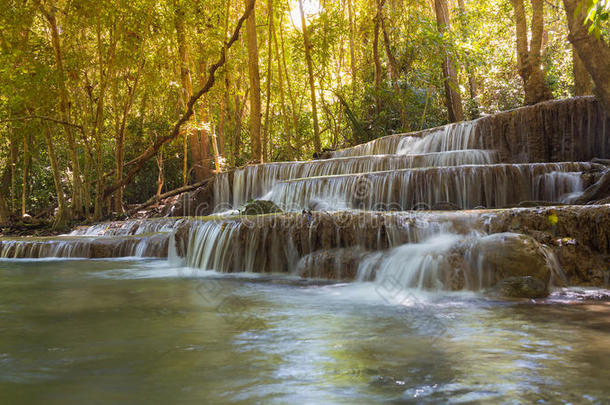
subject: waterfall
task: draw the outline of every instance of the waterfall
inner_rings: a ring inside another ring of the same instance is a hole
[[[138,235],[157,233],[171,232],[172,230],[181,220],[180,218],[156,218],[147,220],[131,220],[116,222],[110,222],[97,224],[90,226],[82,226],[75,229],[68,234],[71,236],[115,236]]]
[[[590,169],[592,165],[588,163],[545,163],[543,164],[519,164],[473,165],[433,168],[411,169],[353,175],[346,175],[306,178],[281,182],[276,184],[265,198],[272,200],[286,211],[297,211],[305,209],[317,209],[321,201],[323,207],[337,210],[348,209],[383,210],[446,209],[470,209],[478,207],[499,208],[514,206],[523,201],[538,201],[561,202],[561,195],[582,191],[582,184],[571,180],[575,177],[552,175],[556,185],[561,184],[560,194],[546,182],[540,187],[539,177],[554,172],[579,172]]]
[[[581,196],[584,190],[584,185],[581,172],[568,172],[554,171],[552,172],[543,174],[538,177],[538,188],[544,196],[548,196],[550,201],[558,201],[564,203],[569,203]]]
[[[0,258],[6,259],[25,258],[104,258],[127,257],[167,257],[168,235],[160,233],[143,236],[112,236],[104,235],[96,237],[89,236],[85,237],[51,237],[32,240],[28,238],[22,238],[10,240],[0,240]]]
[[[182,197],[182,212],[194,212],[183,207],[215,205],[216,216],[117,221],[77,228],[68,235],[49,238],[0,238],[1,259],[52,257],[104,258],[133,256],[167,258],[171,265],[223,272],[285,273],[303,277],[348,280],[375,281],[377,289],[486,289],[511,273],[503,271],[517,263],[513,273],[535,260],[539,268],[552,268],[556,280],[568,280],[559,270],[559,264],[571,266],[570,278],[587,276],[604,280],[604,261],[577,261],[572,256],[555,258],[549,249],[531,238],[505,232],[521,231],[533,235],[555,250],[565,242],[572,253],[590,255],[610,253],[610,218],[601,206],[555,207],[541,208],[542,203],[572,204],[602,169],[600,165],[584,162],[555,163],[559,157],[590,159],[595,153],[606,154],[607,116],[594,120],[587,114],[597,107],[592,99],[578,99],[571,104],[557,103],[574,111],[574,116],[556,115],[548,103],[414,133],[392,135],[333,153],[333,159],[251,165],[215,176],[212,189],[197,190],[194,198]],[[276,215],[240,216],[237,209],[250,199],[270,199],[286,212]],[[530,246],[523,256],[514,256],[524,245]],[[493,261],[503,257],[511,259],[501,265]],[[509,208],[536,204],[536,208]],[[564,129],[557,120],[570,124]]]
[[[448,233],[440,234],[420,243],[405,244],[385,252],[372,253],[363,259],[358,267],[357,280],[362,281],[374,280],[378,293],[388,300],[393,300],[393,296],[407,289],[432,290],[441,290],[464,289],[475,291],[493,287],[503,276],[494,267],[493,262],[499,249],[503,249],[502,238],[519,239],[520,235],[508,233],[489,236],[478,231],[465,236]],[[554,255],[548,247],[540,246],[533,260],[550,269],[549,277],[561,280],[565,278]],[[494,249],[480,248],[487,243],[493,243]]]
[[[477,130],[478,120],[451,124],[441,127],[423,131],[416,133],[391,135],[385,137],[379,138],[364,144],[334,152],[333,158],[373,155],[380,154],[399,154],[441,152],[481,148]]]
[[[270,191],[276,183],[292,179],[318,177],[345,174],[352,174],[426,167],[455,166],[473,164],[490,164],[498,162],[496,151],[478,150],[458,150],[456,151],[417,153],[401,155],[382,155],[349,157],[326,160],[295,162],[282,162],[248,166],[235,170],[233,177],[232,193],[229,189],[230,185],[225,174],[214,185],[215,201],[218,206],[215,212],[220,212],[232,207],[238,208],[251,199],[260,198]]]

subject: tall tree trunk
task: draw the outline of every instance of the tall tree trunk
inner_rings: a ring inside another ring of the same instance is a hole
[[[381,8],[379,11],[385,51],[387,56],[390,69],[390,74],[395,97],[399,97],[399,103],[401,122],[401,127],[403,131],[408,131],[409,127],[409,119],[405,107],[405,103],[402,102],[401,95],[401,90],[399,84],[399,77],[400,75],[398,63],[392,52],[390,39],[386,28],[385,19],[383,13],[383,3],[381,3]]]
[[[11,214],[8,203],[7,198],[8,193],[7,192],[8,187],[10,178],[10,168],[4,168],[1,173],[0,180],[0,225],[5,225],[9,223]]]
[[[574,90],[574,95],[579,96],[589,95],[593,94],[593,85],[591,77],[588,72],[586,67],[578,55],[576,49],[572,46],[573,60]]]
[[[269,121],[271,98],[272,65],[272,58],[273,54],[272,49],[272,40],[274,28],[273,7],[273,0],[268,0],[268,49],[267,72],[266,95],[265,120],[263,140],[263,156],[265,161],[269,161],[269,137],[270,125]]]
[[[349,27],[349,37],[350,59],[350,68],[352,84],[352,96],[354,99],[356,92],[357,87],[356,78],[356,72],[355,39],[354,18],[353,11],[353,7],[352,0],[347,0],[348,11]]]
[[[229,85],[228,66],[224,69],[223,82],[223,90],[219,108],[219,114],[218,118],[219,122],[218,127],[218,133],[219,153],[221,156],[225,156],[225,144],[226,140],[225,129],[225,125],[229,101]],[[228,29],[231,0],[226,0],[225,16],[223,32],[223,37],[225,41],[228,34],[229,36]],[[226,59],[226,48],[223,47],[223,51]],[[216,171],[222,171],[221,166]]]
[[[25,131],[23,138],[23,159],[22,182],[21,209],[21,217],[24,217],[27,213],[27,196],[29,180],[29,174],[31,163],[31,155],[29,151],[30,135]]]
[[[45,138],[47,145],[48,154],[51,165],[58,206],[57,212],[55,216],[53,228],[57,229],[60,228],[64,228],[69,218],[69,214],[65,198],[61,184],[61,177],[58,160],[55,151],[54,142],[52,138],[51,132],[47,123],[45,123],[44,126]]]
[[[442,67],[446,100],[446,105],[448,110],[449,122],[455,122],[462,121],[464,118],[461,96],[459,92],[459,86],[456,69],[444,45],[442,47],[443,58]],[[435,0],[435,8],[437,23],[437,28],[442,37],[450,28],[450,21],[447,0]]]
[[[135,75],[134,81],[130,87],[128,84],[128,91],[126,99],[122,109],[122,117],[119,126],[117,130],[115,148],[115,173],[116,181],[118,182],[122,181],[124,160],[124,144],[127,120],[127,117],[133,105],[135,94],[141,73],[144,66],[144,62],[142,62],[139,67]],[[113,204],[113,208],[115,212],[123,213],[123,189],[121,186],[114,195]]]
[[[11,126],[9,144],[10,154],[10,169],[10,204],[7,204],[7,208],[9,211],[14,213],[16,210],[15,203],[16,195],[15,197],[16,189],[16,176],[17,158],[19,147],[13,128]]]
[[[291,140],[291,136],[292,130],[289,119],[287,115],[286,109],[284,89],[284,82],[283,77],[282,66],[279,49],[276,31],[275,26],[273,30],[273,35],[275,51],[275,55],[278,72],[278,79],[280,94],[280,111],[282,116],[282,120],[284,129],[284,133],[286,134],[286,141],[289,151],[291,158],[294,158],[294,152]],[[280,19],[280,25],[282,22],[280,17]]]
[[[246,21],[247,38],[248,58],[249,79],[250,83],[250,111],[249,124],[252,153],[251,156],[251,161],[261,163],[263,162],[262,144],[261,135],[261,110],[259,61],[256,26],[255,10],[253,10]]]
[[[470,114],[472,119],[480,117],[480,111],[478,103],[478,93],[475,75],[473,70],[468,60],[465,61],[465,67],[468,78],[470,98]],[[460,12],[464,17],[466,10],[464,0],[458,0],[458,4]],[[470,54],[467,50],[466,53],[466,58],[469,58]]]
[[[106,196],[104,196],[104,175],[102,157],[102,137],[104,122],[104,115],[106,91],[110,81],[114,74],[114,65],[113,61],[115,53],[118,38],[115,25],[113,31],[114,35],[110,35],[111,41],[106,57],[104,58],[103,51],[101,19],[98,14],[96,31],[97,41],[97,51],[100,89],[97,95],[97,103],[95,115],[95,123],[93,131],[95,144],[96,156],[95,162],[96,178],[96,197],[94,207],[94,219],[98,220],[102,219],[104,212],[104,201]]]
[[[374,28],[373,51],[373,57],[375,69],[375,90],[376,112],[378,117],[381,110],[381,102],[380,98],[381,94],[382,74],[382,71],[379,53],[379,40],[380,22],[381,18],[380,13],[383,6],[384,0],[377,0],[377,7],[376,14],[374,18]]]
[[[299,119],[297,113],[296,101],[292,89],[291,81],[289,73],[287,68],[285,46],[283,31],[283,24],[280,24],[280,38],[282,53],[282,65],[284,69],[284,75],[285,75],[288,94],[291,106],[291,114],[293,123],[294,137],[295,144],[300,145],[302,140],[299,134]]]
[[[58,79],[59,101],[58,108],[63,122],[70,122],[70,115],[69,110],[70,106],[70,102],[67,89],[65,82],[65,75],[58,27],[55,15],[56,9],[54,2],[51,0],[49,10],[39,3],[39,6],[49,24],[51,35],[51,40],[55,58]],[[63,124],[70,152],[73,176],[72,183],[73,194],[72,197],[72,215],[78,217],[84,214],[80,166],[78,156],[77,144],[70,125]]]
[[[570,34],[568,36],[569,41],[571,42],[592,78],[595,86],[594,93],[603,104],[606,110],[610,113],[610,45],[601,38],[597,38],[588,32],[590,22],[584,23],[586,15],[586,7],[582,7],[576,15],[578,5],[583,3],[576,0],[564,0]]]
[[[201,131],[191,127],[187,124],[184,131],[183,146],[184,159],[183,168],[183,183],[185,186],[188,182],[189,165],[188,162],[188,153],[189,149],[191,153],[191,166],[193,169],[196,183],[208,177],[209,177],[209,148],[205,148],[208,143],[207,134],[203,135]],[[186,36],[185,17],[185,13],[180,3],[176,0],[175,7],[175,17],[174,21],[177,37],[177,41],[180,64],[180,74],[182,86],[182,100],[185,108],[193,93],[188,44]],[[193,116],[194,120],[203,122],[204,118],[195,114]],[[206,69],[200,65],[201,76]],[[202,106],[201,109],[206,108]]]
[[[315,87],[315,82],[311,52],[311,45],[307,30],[307,25],[303,5],[303,0],[299,0],[299,5],[302,29],[304,44],[305,55],[307,66],[311,99],[314,135],[313,140],[315,152],[321,152],[321,147],[320,130],[318,120],[318,116]]]
[[[546,82],[545,74],[541,66],[541,53],[543,34],[543,27],[544,7],[543,0],[531,0],[532,8],[531,38],[528,47],[528,30],[524,4],[523,0],[511,0],[514,8],[516,26],[517,52],[520,75],[524,83],[525,96],[524,103],[528,105],[554,98]]]
[[[157,187],[156,194],[154,195],[159,196],[160,196],[163,189],[165,179],[164,176],[163,150],[163,148],[161,147],[156,157],[156,162],[158,170]]]

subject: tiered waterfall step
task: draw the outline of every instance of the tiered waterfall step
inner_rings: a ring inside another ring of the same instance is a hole
[[[0,253],[4,258],[43,257],[107,257],[136,256],[139,248],[152,252],[141,256],[182,258],[188,266],[205,270],[211,269],[223,272],[291,273],[305,277],[351,280],[369,275],[372,267],[383,264],[384,257],[406,254],[410,257],[414,254],[422,260],[443,260],[443,265],[477,252],[483,242],[489,242],[487,235],[500,235],[504,232],[518,232],[530,235],[554,251],[568,280],[573,284],[603,285],[609,266],[603,255],[610,254],[610,206],[577,206],[446,212],[386,212],[288,213],[259,216],[217,217],[170,219],[174,224],[171,234],[128,236],[66,237],[37,240],[26,238],[0,241]],[[131,221],[103,224],[109,230],[134,228]],[[145,227],[156,221],[143,220],[139,226]],[[413,252],[402,252],[411,244],[416,244]],[[439,249],[426,250],[429,245]]]
[[[170,234],[166,233],[131,236],[101,236],[97,237],[87,236],[67,236],[36,238],[27,237],[23,238],[0,238],[0,258],[6,259],[27,258],[111,258],[134,257],[161,258],[167,257]]]
[[[487,116],[477,119],[411,133],[386,136],[364,144],[334,152],[333,157],[358,156],[376,154],[395,154],[407,149],[425,152],[466,149],[485,149],[498,151],[502,162],[525,163],[534,162],[586,161],[596,158],[610,158],[610,117],[594,97],[578,97],[570,99],[549,101]]]
[[[501,208],[515,206],[524,201],[544,201],[554,203],[566,203],[584,189],[585,185],[581,178],[582,172],[601,167],[595,164],[584,162],[578,163],[497,164],[489,165],[471,165],[399,170],[357,174],[316,177],[291,180],[277,183],[266,197],[288,212],[306,209],[323,210],[357,209],[372,210],[393,210],[450,209]]]
[[[484,150],[459,150],[453,151],[411,154],[376,155],[327,159],[323,160],[286,162],[277,162],[246,166],[235,170],[232,174],[232,188],[229,179],[229,175],[225,173],[218,176],[214,186],[215,199],[217,203],[238,208],[249,200],[264,197],[276,183],[293,179],[348,174],[353,174],[426,167],[438,167],[477,164],[490,164],[498,162],[497,152]]]

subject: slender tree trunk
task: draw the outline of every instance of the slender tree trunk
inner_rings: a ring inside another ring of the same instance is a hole
[[[293,124],[294,136],[294,140],[297,145],[300,145],[302,140],[299,134],[299,121],[297,113],[296,101],[292,89],[291,81],[289,73],[287,68],[285,48],[284,38],[283,31],[283,26],[284,25],[280,24],[280,37],[282,53],[282,64],[284,71],[288,93],[289,98],[291,106],[291,113]]]
[[[314,135],[313,140],[315,152],[321,152],[321,147],[320,130],[318,120],[318,116],[315,87],[315,83],[311,53],[311,46],[307,30],[307,25],[303,5],[303,0],[299,0],[299,5],[302,29],[308,74],[311,99],[313,123]]]
[[[55,15],[56,9],[54,2],[51,0],[48,12],[41,4],[40,7],[49,25],[51,33],[51,41],[54,52],[58,79],[59,101],[58,107],[62,121],[66,122],[70,122],[70,113],[69,115],[70,102],[66,85],[62,54],[60,42],[59,31]],[[82,195],[81,174],[76,141],[71,128],[68,124],[64,124],[64,128],[70,152],[73,176],[72,185],[73,192],[72,199],[72,215],[78,217],[84,214]]]
[[[471,118],[478,118],[480,115],[480,111],[478,103],[478,93],[475,75],[473,70],[468,60],[465,61],[465,67],[468,78],[470,98],[470,108]],[[466,10],[464,0],[458,0],[459,9],[461,14],[465,16]],[[467,50],[466,53],[466,58],[469,58],[470,54]]]
[[[265,117],[265,121],[263,139],[263,156],[265,161],[269,161],[269,137],[270,125],[269,120],[271,100],[272,63],[272,58],[273,54],[272,49],[272,43],[274,27],[273,6],[273,0],[268,0],[268,41],[267,52],[268,50],[267,71],[266,96]]]
[[[124,160],[124,148],[127,117],[132,108],[135,97],[135,93],[138,85],[140,75],[145,64],[142,61],[135,75],[134,81],[131,86],[128,86],[128,93],[122,109],[122,117],[118,128],[116,137],[115,166],[116,181],[118,182],[122,181]],[[113,208],[115,212],[123,212],[123,186],[117,190],[114,196]]]
[[[356,94],[357,85],[356,80],[356,67],[355,44],[355,35],[354,22],[353,7],[352,0],[347,0],[348,11],[349,27],[349,37],[350,59],[350,66],[352,85],[352,97],[354,98]]]
[[[61,177],[58,160],[55,151],[54,143],[52,137],[51,132],[47,123],[45,123],[44,126],[45,137],[49,159],[51,164],[54,184],[58,203],[58,207],[53,226],[55,229],[60,228],[64,228],[69,218],[69,214],[65,198],[61,184]]]
[[[251,145],[252,150],[251,161],[260,163],[264,162],[263,157],[261,135],[261,102],[260,95],[261,91],[260,86],[259,60],[257,39],[255,11],[253,10],[246,21],[248,57],[248,62],[250,86],[250,115],[249,122]]]
[[[23,138],[23,159],[22,182],[21,209],[21,217],[24,217],[27,213],[27,196],[29,180],[29,174],[31,163],[31,155],[29,151],[30,136],[25,132]]]
[[[97,97],[97,104],[95,116],[94,137],[96,153],[95,165],[96,175],[96,197],[94,207],[94,219],[99,220],[104,216],[104,201],[106,196],[104,196],[104,175],[102,159],[102,137],[104,122],[104,115],[106,91],[110,81],[114,73],[114,66],[113,62],[118,38],[115,25],[110,45],[106,58],[104,58],[103,51],[101,19],[98,14],[97,23],[97,46],[99,78],[100,88]]]
[[[577,15],[578,5],[583,3],[576,0],[564,0],[570,34],[568,38],[576,50],[579,57],[582,61],[593,80],[595,86],[594,93],[604,106],[606,110],[610,113],[610,45],[601,38],[597,38],[588,32],[590,22],[584,23],[586,15],[586,7],[583,7]]]
[[[398,63],[392,52],[390,39],[386,28],[385,19],[383,13],[383,2],[381,2],[379,6],[379,14],[384,43],[385,51],[388,59],[388,63],[390,70],[390,75],[395,96],[399,98],[399,103],[401,122],[401,127],[403,131],[408,131],[409,127],[409,119],[405,107],[405,103],[402,102],[401,91],[399,84],[399,75],[400,77]]]
[[[10,143],[9,147],[10,151],[10,162],[9,160],[10,168],[10,205],[7,205],[7,207],[13,214],[16,210],[15,203],[16,195],[15,197],[16,189],[16,176],[17,158],[19,146],[13,129],[11,126],[10,137]]]
[[[219,150],[219,154],[224,157],[225,153],[225,138],[226,140],[225,131],[225,123],[227,116],[227,112],[229,101],[229,97],[228,93],[229,85],[228,66],[224,69],[223,82],[223,94],[220,101],[219,112],[218,136]],[[229,36],[228,29],[231,0],[227,0],[226,3],[223,36],[225,39],[228,34]],[[226,58],[226,48],[222,48]],[[223,170],[220,166],[216,171]]]
[[[376,112],[378,117],[381,111],[381,101],[380,99],[381,93],[382,75],[382,71],[378,47],[379,42],[380,20],[381,19],[380,15],[381,9],[383,6],[384,0],[381,1],[377,0],[377,9],[376,14],[374,18],[374,28],[373,51],[373,57],[375,69],[375,90]]]
[[[183,184],[187,186],[188,182],[189,165],[188,162],[188,154],[189,148],[191,153],[191,164],[192,165],[196,183],[208,177],[209,177],[209,151],[207,134],[203,134],[205,131],[198,130],[191,127],[187,124],[184,131],[183,146]],[[180,4],[176,3],[174,23],[177,35],[177,40],[180,63],[180,73],[182,85],[182,96],[183,104],[185,108],[193,93],[188,44],[186,36],[185,17],[184,11]],[[205,122],[203,116],[197,117],[195,113],[193,117],[195,121]],[[201,74],[203,77],[205,70],[203,64],[199,64]],[[200,111],[202,112],[205,108],[202,104]]]
[[[156,157],[156,162],[158,170],[157,188],[156,195],[157,196],[161,195],[162,189],[163,191],[164,181],[164,172],[163,153],[163,149],[162,147]]]
[[[525,97],[524,103],[529,105],[554,98],[546,82],[545,74],[541,66],[541,53],[543,34],[543,23],[544,7],[543,0],[531,0],[532,8],[531,38],[528,47],[528,30],[524,4],[523,0],[511,0],[515,13],[517,45],[517,52],[520,74],[524,83]]]
[[[294,158],[294,152],[291,140],[291,134],[294,128],[291,128],[289,119],[287,115],[286,109],[284,89],[284,82],[283,77],[282,66],[279,49],[276,31],[275,26],[273,30],[273,35],[275,50],[275,55],[278,72],[278,79],[280,94],[280,111],[282,116],[282,120],[284,129],[284,133],[286,134],[286,141],[289,151],[291,159]],[[280,18],[280,25],[282,22]]]
[[[5,191],[7,191],[10,178],[10,168],[4,168],[1,173],[0,180],[0,225],[5,225],[9,223],[11,214],[8,203],[7,198],[8,193]]]
[[[447,108],[450,122],[458,122],[464,119],[462,103],[456,69],[446,49],[446,45],[443,45],[441,51],[443,55],[442,70],[443,74]],[[450,21],[447,0],[435,0],[435,8],[438,32],[443,36],[447,33],[450,28]]]

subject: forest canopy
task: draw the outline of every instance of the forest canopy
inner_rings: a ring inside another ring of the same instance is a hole
[[[610,50],[608,40],[610,2],[603,0],[496,0],[483,2],[466,0],[340,0],[159,0],[7,0],[0,12],[0,219],[54,213],[58,227],[73,219],[99,219],[164,192],[203,181],[216,173],[251,163],[309,159],[330,150],[362,143],[385,135],[423,129],[548,100],[595,93],[608,108],[610,97]]]

